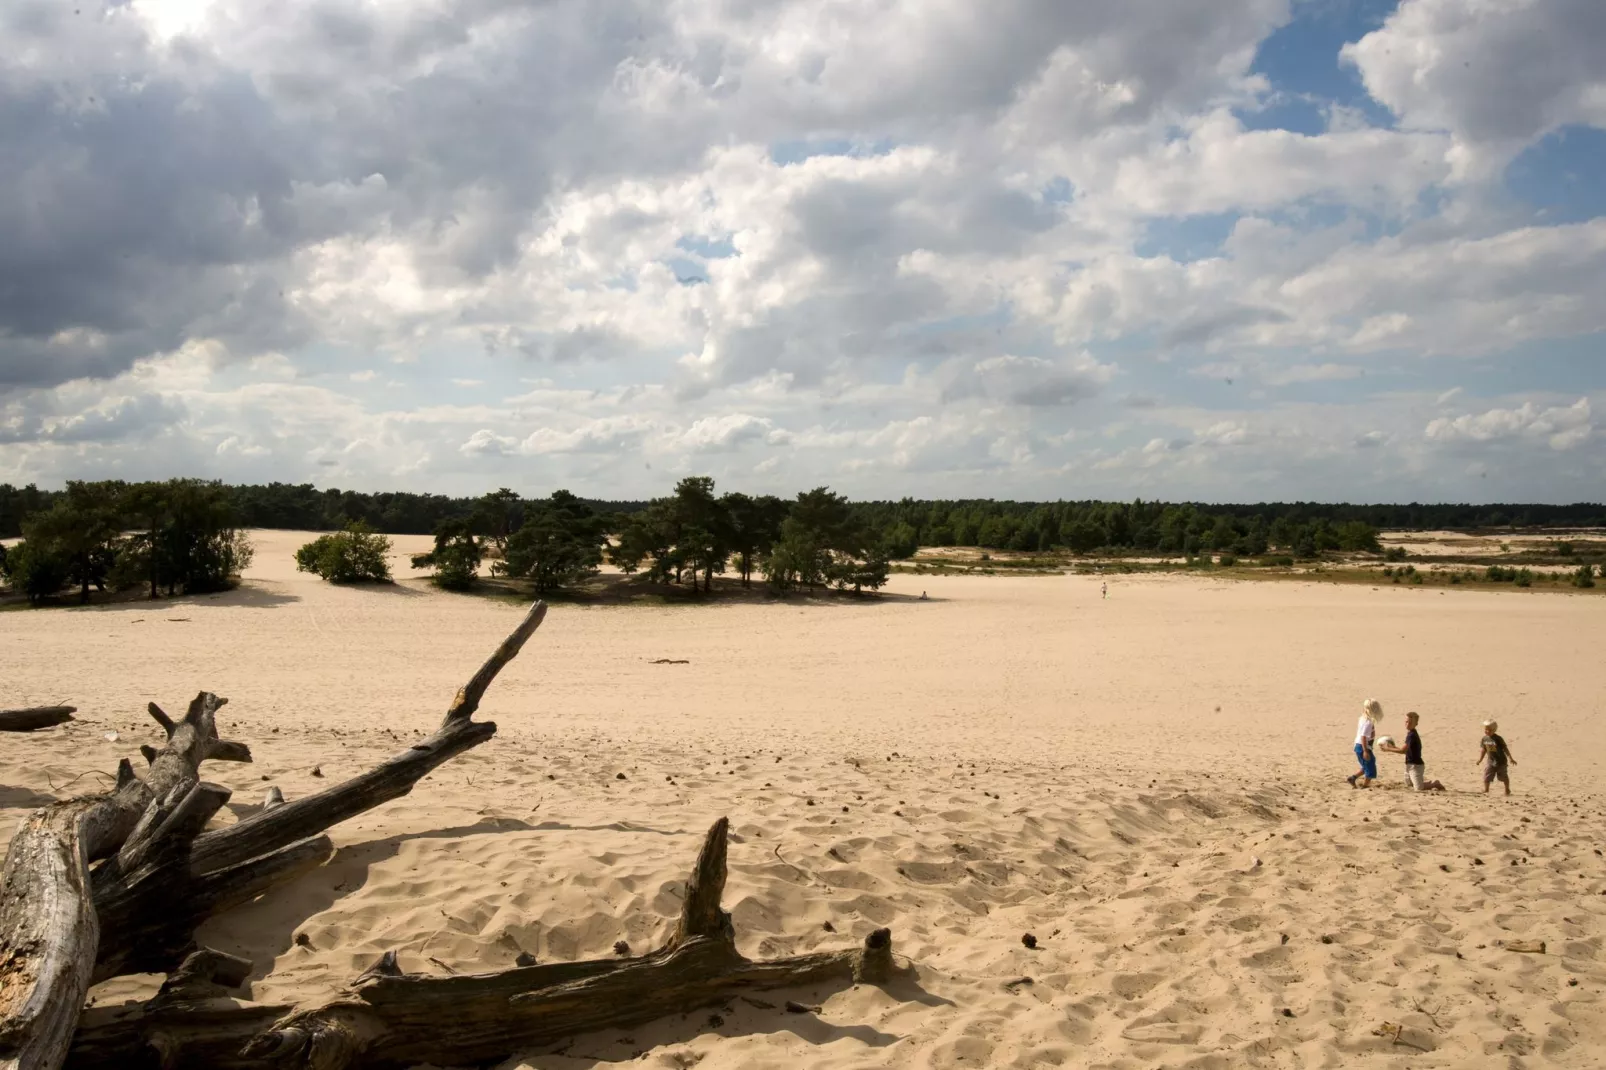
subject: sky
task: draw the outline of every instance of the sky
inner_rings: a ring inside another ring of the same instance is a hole
[[[824,484],[852,497],[1151,498],[1204,501],[1601,501],[1606,476],[1606,211],[1606,4],[1599,0],[521,0],[5,0],[0,14],[0,482],[197,477],[466,494],[507,486],[533,497],[561,487],[598,499],[658,496],[685,474],[711,474],[723,489],[786,494]]]

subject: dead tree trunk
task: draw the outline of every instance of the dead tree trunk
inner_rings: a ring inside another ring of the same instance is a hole
[[[117,787],[104,795],[68,800],[34,811],[13,837],[0,881],[0,1068],[7,1070],[52,1070],[62,1062],[89,985],[99,945],[99,924],[89,890],[90,862],[113,855],[139,856],[171,822],[185,822],[207,807],[211,796],[197,780],[197,767],[215,734],[215,713],[225,700],[202,692],[170,736],[167,747],[155,757],[144,780],[136,777],[126,760],[120,765]]]
[[[272,806],[233,826],[202,836],[201,829],[230,796],[222,787],[199,782],[195,767],[206,758],[250,761],[249,749],[217,739],[213,718],[224,700],[202,692],[183,721],[176,724],[152,703],[150,714],[170,732],[167,749],[145,753],[151,765],[143,782],[123,762],[117,790],[107,795],[57,804],[32,814],[12,842],[0,891],[0,1070],[51,1070],[60,1065],[90,981],[136,970],[167,971],[192,949],[192,931],[213,912],[253,898],[274,884],[322,863],[333,849],[324,829],[405,793],[434,767],[495,734],[495,725],[471,720],[487,687],[539,625],[547,607],[538,602],[456,697],[439,732],[377,768],[307,799]],[[109,859],[90,875],[89,862],[109,855]]]
[[[63,705],[0,710],[0,731],[17,732],[27,732],[56,725],[74,720],[72,714],[76,712],[76,707]]]
[[[728,822],[722,817],[709,831],[688,884],[681,918],[663,948],[642,957],[534,965],[483,975],[431,976],[402,973],[392,951],[354,982],[348,995],[327,1005],[289,1015],[265,1028],[261,1007],[214,999],[217,989],[202,982],[194,994],[204,1002],[188,1006],[160,997],[144,1005],[88,1015],[73,1047],[67,1070],[202,1070],[269,1070],[275,1068],[394,1070],[419,1065],[480,1065],[598,1029],[627,1027],[721,1002],[743,991],[834,984],[885,983],[896,973],[889,930],[874,930],[861,947],[763,962],[748,961],[736,949],[730,916],[720,905],[726,877]]]
[[[453,757],[489,739],[496,732],[496,724],[471,720],[484,694],[502,668],[515,657],[544,619],[546,605],[538,601],[455,697],[438,732],[370,770],[302,800],[276,802],[236,824],[176,842],[184,848],[144,857],[137,866],[102,867],[93,878],[94,900],[105,916],[95,980],[135,972],[167,972],[193,948],[193,931],[212,914],[256,897],[268,888],[322,864],[334,850],[324,831],[343,821],[410,792],[420,779]]]

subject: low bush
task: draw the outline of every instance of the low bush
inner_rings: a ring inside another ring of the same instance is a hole
[[[363,523],[355,522],[343,531],[324,535],[301,547],[296,554],[298,571],[313,572],[330,583],[387,582],[391,579],[387,557],[392,545],[389,539],[374,532]]]

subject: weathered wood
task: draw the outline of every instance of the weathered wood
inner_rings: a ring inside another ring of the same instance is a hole
[[[252,1040],[246,1051],[269,1065],[325,1070],[399,1070],[421,1064],[448,1065],[483,1064],[593,1030],[627,1027],[721,1002],[740,991],[889,980],[894,971],[889,930],[875,930],[861,948],[761,962],[748,961],[736,949],[730,919],[717,898],[725,883],[728,824],[723,818],[710,829],[688,887],[682,915],[666,947],[642,957],[534,965],[486,975],[423,976],[400,973],[392,954],[356,980],[348,996],[322,1007],[293,1014]]]
[[[454,700],[440,731],[365,773],[309,797],[287,803],[277,788],[269,788],[262,810],[229,827],[200,835],[202,809],[208,816],[229,797],[215,786],[191,798],[165,800],[166,811],[149,816],[150,837],[133,836],[124,852],[93,875],[93,894],[104,919],[94,975],[96,981],[131,972],[164,972],[173,968],[190,946],[195,929],[213,914],[250,900],[276,884],[321,865],[333,851],[324,832],[335,824],[409,792],[430,770],[495,734],[495,724],[474,722],[469,718],[498,672],[516,655],[544,618],[546,604],[537,601]],[[176,723],[153,702],[147,712],[169,733]],[[214,746],[207,746],[206,758],[220,757]]]
[[[334,853],[333,843],[328,836],[315,836],[251,860],[205,874],[197,874],[181,859],[164,859],[133,871],[92,877],[95,903],[101,917],[101,939],[93,976],[95,982],[128,973],[164,972],[180,961],[190,947],[195,929],[210,917],[254,899],[278,885],[322,866]]]
[[[457,695],[437,732],[363,774],[307,797],[267,808],[226,828],[204,834],[195,841],[191,865],[203,872],[245,861],[322,832],[336,824],[410,792],[419,780],[453,757],[489,739],[497,731],[494,722],[475,722],[471,718],[489,685],[541,624],[548,607],[539,600]]]
[[[66,1070],[178,1070],[185,1067],[209,1070],[263,1070],[259,1059],[243,1056],[244,1041],[290,1011],[284,1005],[244,1003],[226,996],[227,990],[240,987],[250,973],[251,962],[204,947],[190,952],[152,1000],[88,1009],[82,1015],[66,1061]]]
[[[120,766],[117,787],[105,794],[63,801],[32,812],[12,838],[0,883],[0,1067],[4,1070],[53,1070],[62,1063],[90,981],[99,943],[99,922],[89,891],[90,862],[121,852],[131,839],[142,844],[171,817],[189,820],[196,804],[188,801],[198,780],[196,770],[207,742],[215,737],[215,711],[226,701],[205,691],[197,697],[142,781],[124,761]]]
[[[15,732],[27,732],[49,727],[74,720],[72,715],[78,710],[75,706],[62,705],[0,710],[0,731]]]
[[[249,747],[244,743],[216,738],[208,741],[204,760],[251,763],[253,759]],[[147,711],[158,723],[171,739],[176,726],[174,721],[153,701],[147,704]],[[149,747],[142,745],[141,750],[150,761]]]

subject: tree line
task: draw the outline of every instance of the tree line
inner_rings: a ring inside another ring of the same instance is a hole
[[[1168,529],[1201,538],[1224,515],[1240,534],[1248,534],[1257,518],[1268,533],[1277,520],[1307,529],[1324,520],[1330,531],[1347,522],[1360,522],[1381,530],[1438,530],[1475,531],[1484,529],[1606,527],[1606,505],[1591,502],[1568,505],[1520,504],[1335,504],[1310,502],[1241,504],[1077,501],[905,500],[852,502],[852,512],[879,531],[903,522],[916,532],[921,545],[978,545],[993,548],[1049,549],[1076,541],[1099,548],[1183,552],[1183,548],[1160,545]],[[390,534],[433,534],[444,520],[469,518],[481,508],[482,497],[455,497],[407,492],[370,493],[300,484],[223,486],[240,527],[338,532],[355,521]],[[48,509],[64,492],[0,483],[0,539],[20,536],[24,518]],[[603,516],[643,511],[650,502],[578,499]],[[1036,546],[1026,546],[1031,537],[1019,535],[1021,528],[1038,533]],[[1182,511],[1191,511],[1184,522],[1177,519]]]
[[[230,490],[220,483],[176,478],[165,482],[69,481],[65,489],[46,498],[22,496],[34,505],[16,523],[22,541],[0,551],[0,574],[14,591],[36,603],[72,587],[85,602],[92,591],[148,589],[149,596],[202,593],[226,589],[249,563],[253,552],[238,523]]]
[[[882,538],[848,499],[823,487],[799,494],[794,501],[734,492],[718,494],[712,477],[681,478],[670,495],[642,503],[627,511],[601,509],[563,489],[544,499],[527,501],[505,488],[484,496],[467,515],[445,519],[437,526],[433,550],[412,557],[414,568],[432,568],[437,585],[462,590],[476,583],[480,564],[489,558],[492,575],[528,580],[539,594],[570,585],[598,572],[605,559],[625,573],[653,582],[689,585],[694,590],[711,591],[714,576],[733,572],[749,587],[756,573],[777,590],[831,586],[858,591],[878,589],[886,583],[891,561]],[[367,536],[364,529],[352,528],[352,546]]]
[[[388,578],[387,543],[374,532],[434,535],[434,548],[413,561],[448,589],[471,586],[488,559],[492,574],[527,580],[544,593],[597,573],[605,559],[628,574],[709,590],[715,575],[732,572],[747,586],[756,575],[777,589],[829,586],[871,591],[883,585],[892,561],[912,557],[920,547],[969,546],[1026,552],[1288,555],[1310,558],[1329,551],[1378,551],[1379,528],[1606,527],[1606,507],[1599,505],[1368,505],[1297,503],[1242,505],[1148,502],[943,500],[851,501],[823,486],[786,498],[717,491],[711,477],[681,478],[669,495],[643,502],[588,500],[562,490],[531,500],[505,488],[471,499],[401,492],[373,494],[280,483],[238,486],[187,478],[155,483],[71,481],[62,492],[0,484],[0,537],[25,537],[0,558],[0,575],[35,600],[74,586],[86,601],[91,589],[147,585],[151,594],[219,590],[243,567],[251,551],[239,529],[257,527],[333,531],[298,553],[298,565],[340,582]]]

